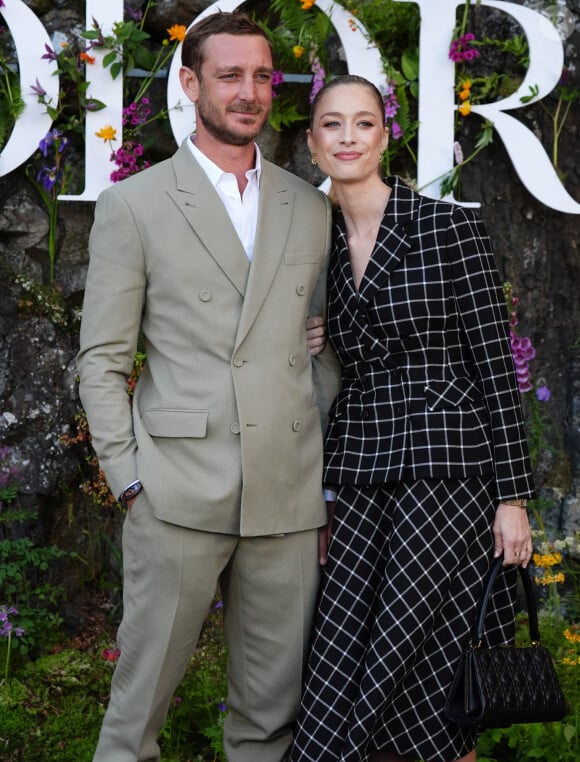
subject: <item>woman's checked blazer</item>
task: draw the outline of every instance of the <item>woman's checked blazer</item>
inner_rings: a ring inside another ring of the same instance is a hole
[[[373,484],[424,478],[462,478],[475,475],[495,474],[498,499],[531,495],[533,488],[526,436],[510,343],[507,309],[490,242],[484,226],[471,209],[418,195],[395,176],[386,180],[392,192],[371,258],[357,292],[352,278],[344,219],[339,209],[336,214],[333,252],[329,274],[328,333],[342,364],[342,387],[331,410],[326,445],[325,480],[327,484]]]

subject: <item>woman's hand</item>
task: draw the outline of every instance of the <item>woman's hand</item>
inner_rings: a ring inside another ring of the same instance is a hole
[[[321,317],[308,317],[306,320],[306,333],[308,349],[311,356],[316,356],[325,349],[327,339],[325,320]]]
[[[527,511],[516,506],[500,503],[497,508],[493,528],[495,543],[495,549],[494,558],[504,554],[504,566],[511,565],[520,565],[525,569],[532,557],[533,549],[531,531]]]

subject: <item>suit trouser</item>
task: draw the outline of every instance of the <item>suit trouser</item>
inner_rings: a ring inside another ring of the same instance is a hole
[[[161,755],[156,738],[166,718],[171,699],[184,673],[220,580],[224,603],[224,626],[228,655],[228,713],[224,729],[224,742],[229,762],[279,762],[288,749],[299,704],[319,577],[316,529],[279,536],[243,538],[188,529],[156,520],[143,494],[138,497],[123,526],[124,612],[117,639],[121,653],[112,679],[110,699],[93,762],[157,762]]]

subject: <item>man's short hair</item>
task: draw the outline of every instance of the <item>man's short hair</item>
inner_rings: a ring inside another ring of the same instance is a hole
[[[219,11],[204,18],[192,26],[187,33],[182,45],[181,57],[182,65],[192,69],[198,79],[201,79],[201,71],[204,60],[203,51],[205,41],[211,36],[220,34],[261,36],[265,39],[272,51],[272,44],[265,30],[257,23],[244,13],[238,12],[225,12]]]

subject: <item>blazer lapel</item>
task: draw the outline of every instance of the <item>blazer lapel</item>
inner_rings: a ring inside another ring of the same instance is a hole
[[[250,268],[250,263],[237,234],[219,196],[184,141],[172,159],[176,178],[176,188],[167,191],[188,221],[196,235],[227,277],[241,294],[245,294]]]
[[[288,188],[279,171],[269,162],[262,160],[262,168],[260,182],[260,197],[256,236],[251,267],[236,342],[238,346],[246,336],[254,322],[263,304],[279,266],[287,241],[294,203],[294,192]]]
[[[360,285],[359,292],[361,300],[366,306],[372,299],[376,291],[383,287],[393,270],[397,267],[411,246],[405,231],[405,226],[414,216],[416,212],[416,199],[413,191],[401,182],[398,178],[393,177],[386,180],[392,189],[386,212],[377,237],[375,248],[367,266],[365,273]]]

